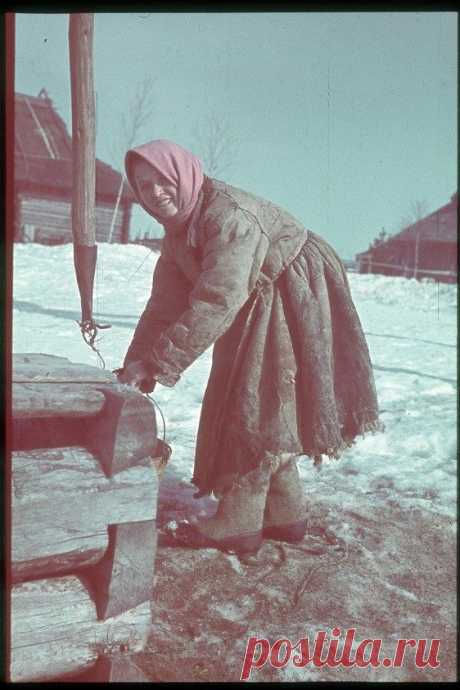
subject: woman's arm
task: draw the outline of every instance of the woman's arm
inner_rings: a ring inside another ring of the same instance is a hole
[[[133,362],[145,359],[149,354],[153,345],[170,324],[174,323],[187,306],[191,285],[175,263],[169,259],[166,249],[158,259],[153,276],[151,295],[139,320],[132,339],[124,359],[124,367]]]
[[[190,295],[188,307],[173,324],[164,330],[150,349],[148,357],[144,358],[144,363],[154,378],[165,386],[173,386],[179,378],[181,373],[228,329],[254,287],[268,248],[268,239],[261,231],[256,222],[240,209],[236,209],[230,217],[215,221],[206,230],[206,238],[202,255],[202,272]]]

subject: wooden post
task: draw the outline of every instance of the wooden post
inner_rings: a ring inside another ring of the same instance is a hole
[[[69,26],[69,47],[72,113],[72,164],[73,180],[72,203],[72,230],[74,242],[74,260],[78,285],[80,290],[82,311],[82,322],[92,321],[93,286],[97,254],[95,214],[95,189],[96,185],[95,162],[95,103],[93,79],[93,37],[94,15],[89,13],[70,13]]]
[[[417,227],[416,232],[415,251],[414,272],[414,278],[418,279],[418,275],[419,253],[419,241],[420,237],[419,230]]]
[[[83,13],[70,14],[69,25],[69,46],[72,113],[72,147],[73,163],[72,230],[76,244],[91,246],[95,244],[95,108],[93,77],[93,31],[94,19],[93,14]]]

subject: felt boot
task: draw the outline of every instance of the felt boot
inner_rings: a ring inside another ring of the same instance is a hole
[[[231,551],[241,555],[256,553],[263,542],[262,532],[265,504],[273,465],[265,463],[260,467],[238,478],[229,489],[222,493],[215,515],[210,518],[198,520],[197,522],[179,525],[176,532],[176,540],[181,542],[183,546],[194,548],[217,548],[224,551]]]
[[[303,538],[307,530],[306,513],[306,498],[303,485],[297,469],[296,456],[290,456],[272,476],[268,492],[263,525],[263,538],[290,542],[297,542]]]

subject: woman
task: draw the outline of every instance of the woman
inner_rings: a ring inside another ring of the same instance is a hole
[[[257,552],[264,537],[294,542],[303,538],[306,531],[305,498],[295,461],[298,455],[309,455],[318,466],[323,455],[336,458],[363,432],[381,430],[374,382],[367,345],[351,296],[344,266],[332,248],[279,206],[204,175],[200,161],[193,154],[166,140],[154,140],[127,152],[125,162],[127,177],[141,206],[166,228],[161,254],[155,269],[151,296],[139,321],[127,353],[119,380],[151,392],[156,382],[173,387],[186,368],[214,343],[212,367],[201,411],[193,479],[200,496],[213,492],[220,500],[214,517],[181,526],[176,534],[179,542],[196,547],[212,546],[241,553]]]

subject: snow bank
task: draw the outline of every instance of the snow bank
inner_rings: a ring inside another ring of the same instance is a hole
[[[456,284],[439,283],[425,277],[419,281],[413,278],[392,277],[380,275],[349,273],[350,286],[355,297],[362,300],[371,300],[381,304],[400,306],[411,309],[419,309],[425,311],[437,311],[438,308],[455,310],[457,306],[457,288]]]

